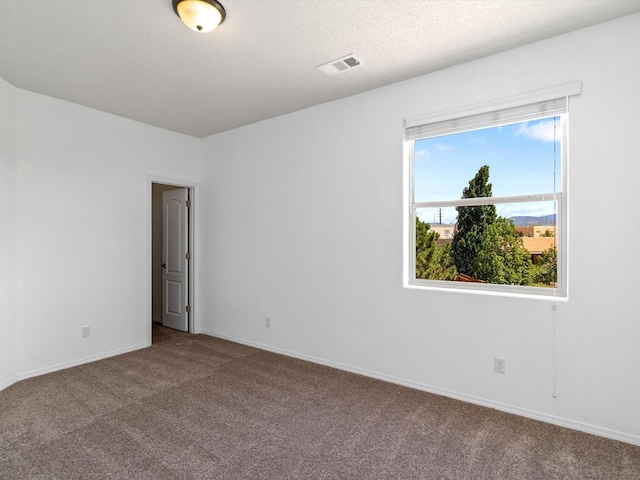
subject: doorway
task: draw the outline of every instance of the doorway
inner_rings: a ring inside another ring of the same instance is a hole
[[[159,325],[186,332],[193,332],[192,300],[193,296],[193,280],[191,260],[193,248],[193,218],[191,204],[193,196],[192,187],[152,182],[151,187],[151,316],[152,326]]]

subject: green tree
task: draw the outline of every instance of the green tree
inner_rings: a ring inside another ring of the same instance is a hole
[[[524,247],[522,238],[518,234],[514,223],[510,220],[503,217],[497,217],[495,221],[487,226],[483,234],[481,244],[473,262],[474,277],[495,284],[522,285],[531,285],[534,279],[534,272],[529,251]]]
[[[542,253],[538,258],[535,267],[535,275],[534,282],[548,286],[553,283],[557,282],[557,250],[554,246],[542,252]]]
[[[440,246],[436,244],[439,237],[438,233],[430,230],[430,224],[420,221],[416,216],[416,278],[422,279],[441,280],[454,280],[456,275],[456,271],[450,256],[450,245],[446,245]]]
[[[451,255],[458,272],[474,277],[479,278],[474,270],[474,261],[480,249],[485,231],[497,218],[495,205],[456,207],[458,213],[457,220],[457,231],[453,239],[451,247]],[[463,190],[462,198],[492,197],[492,186],[489,182],[489,166],[485,165],[480,168],[475,176]]]

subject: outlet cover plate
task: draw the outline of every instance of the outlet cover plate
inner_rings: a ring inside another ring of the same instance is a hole
[[[494,372],[502,374],[506,374],[506,362],[505,358],[498,357],[494,357]]]

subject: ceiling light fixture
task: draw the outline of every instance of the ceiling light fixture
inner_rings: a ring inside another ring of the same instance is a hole
[[[226,14],[224,7],[217,0],[172,0],[173,8],[176,13],[189,28],[195,31],[203,33],[209,32],[213,30],[224,21]]]

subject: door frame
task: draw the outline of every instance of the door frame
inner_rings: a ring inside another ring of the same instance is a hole
[[[188,188],[191,205],[189,212],[189,251],[191,255],[188,278],[189,286],[189,303],[191,310],[189,315],[188,328],[189,333],[200,333],[201,328],[199,287],[194,280],[199,277],[199,264],[198,257],[199,245],[198,230],[200,186],[198,183],[180,179],[149,175],[146,180],[147,204],[147,231],[146,280],[146,310],[145,321],[148,347],[152,344],[152,298],[152,209],[153,205],[152,190],[152,183]]]

